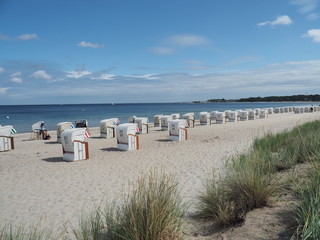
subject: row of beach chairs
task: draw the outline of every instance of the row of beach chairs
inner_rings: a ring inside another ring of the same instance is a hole
[[[149,129],[148,118],[133,116],[128,119],[128,123],[121,124],[118,118],[105,119],[100,121],[100,138],[117,138],[117,148],[121,150],[135,150],[139,149],[139,134],[149,134]],[[223,112],[216,111],[206,112],[200,112],[199,117],[199,121],[200,125],[223,124],[227,122],[234,122],[268,118],[268,114],[295,113],[308,113],[320,111],[320,106],[301,106],[297,107],[288,107],[274,108],[238,110],[235,111],[227,110]],[[62,143],[63,155],[63,159],[67,161],[75,161],[87,159],[89,158],[88,142],[84,141],[88,136],[88,120],[76,120],[74,125],[70,122],[62,122],[57,124],[57,142]],[[195,127],[195,113],[187,113],[182,115],[176,113],[169,115],[155,115],[153,118],[154,127],[159,127],[159,130],[167,130],[169,133],[169,139],[175,141],[183,141],[188,139],[188,132],[187,128]],[[6,151],[14,149],[14,144],[13,137],[9,136],[11,135],[13,127],[11,126],[0,127],[0,151]],[[44,139],[44,135],[47,131],[42,120],[32,125],[32,134],[34,134],[36,139]]]

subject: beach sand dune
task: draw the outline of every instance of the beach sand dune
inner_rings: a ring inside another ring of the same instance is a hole
[[[168,132],[151,127],[149,133],[140,136],[140,150],[127,152],[116,150],[116,139],[101,139],[98,128],[90,129],[92,138],[88,139],[89,145],[90,159],[77,162],[62,162],[62,149],[61,144],[56,143],[56,132],[50,132],[51,140],[28,140],[31,134],[15,134],[15,150],[0,153],[0,221],[7,220],[16,224],[20,222],[27,223],[38,223],[41,217],[49,225],[55,224],[60,226],[67,222],[78,221],[82,209],[89,210],[100,203],[103,199],[112,200],[123,191],[127,191],[128,183],[153,168],[160,169],[170,173],[176,174],[182,194],[187,201],[192,201],[201,189],[204,178],[213,169],[222,170],[227,159],[249,149],[254,138],[260,137],[269,132],[279,132],[309,121],[320,119],[320,112],[315,113],[270,115],[268,119],[261,119],[236,123],[229,123],[222,125],[214,124],[210,126],[197,126],[188,130],[189,141],[177,142],[168,141]],[[189,213],[195,212],[192,204]]]

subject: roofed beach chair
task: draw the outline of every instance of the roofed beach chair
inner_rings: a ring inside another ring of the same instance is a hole
[[[127,151],[134,150],[138,150],[139,148],[139,137],[140,136],[136,135],[137,131],[137,124],[135,123],[124,123],[126,124],[121,124],[117,127],[116,131],[117,141],[117,148],[121,150]]]
[[[179,119],[180,117],[180,113],[173,113],[175,114],[171,114],[172,120]]]
[[[86,120],[75,120],[75,128],[88,128],[88,121]]]
[[[293,107],[289,106],[291,107],[288,107],[288,111],[289,113],[293,112]]]
[[[60,143],[62,142],[61,137],[62,132],[65,130],[70,129],[74,127],[71,122],[61,122],[57,124],[57,142]]]
[[[211,111],[210,114],[210,121],[213,122],[216,120],[215,117],[215,113],[219,111]]]
[[[170,121],[169,126],[169,135],[170,135],[169,139],[175,141],[183,141],[188,139],[188,130],[186,129],[186,125],[187,123],[185,119],[177,119],[179,120],[174,120]]]
[[[164,115],[154,115],[153,119],[154,125],[154,127],[160,127],[160,118]]]
[[[305,111],[305,108],[302,106],[299,107],[299,112],[302,113],[306,112]]]
[[[165,115],[161,117],[160,120],[160,130],[165,131],[163,130],[168,130],[170,120],[171,121],[172,121],[172,117],[169,115]]]
[[[119,119],[117,118],[108,118],[110,119],[105,119],[100,121],[100,137],[103,138],[107,138],[105,139],[111,138],[115,138],[115,130],[117,126],[119,123]]]
[[[135,119],[135,123],[137,123],[137,124],[138,130],[139,128],[138,134],[148,134],[149,127],[148,124],[148,118],[146,117],[139,117]]]
[[[274,112],[275,114],[279,114],[280,112],[280,108],[278,107],[276,108],[274,108]]]
[[[284,107],[280,107],[280,109],[279,107],[280,113],[284,113]]]
[[[249,112],[247,111],[240,111],[239,114],[240,121],[245,121],[249,120]]]
[[[225,114],[225,118],[227,122],[229,119],[229,112],[231,112],[231,110],[225,110],[224,112]]]
[[[44,126],[44,121],[41,121],[34,123],[32,126],[31,139],[35,139],[39,140],[44,138],[43,135],[44,137],[44,132],[47,131],[45,127]]]
[[[288,113],[289,111],[289,107],[284,107],[283,110],[284,108],[284,113]]]
[[[137,116],[131,116],[130,118],[129,116],[128,122],[131,123],[135,123],[135,118],[136,120]]]
[[[260,119],[264,119],[268,118],[268,110],[264,109],[262,109],[261,111],[260,109],[259,116]]]
[[[226,113],[224,112],[217,112],[215,113],[216,123],[219,124],[225,124],[226,122]]]
[[[12,150],[14,149],[14,138],[11,136],[10,136],[13,131],[13,126],[9,125],[5,126],[0,126],[0,152]]]
[[[261,108],[260,110],[260,108],[256,108],[254,109],[255,113],[256,119],[259,118]]]
[[[68,161],[76,161],[89,159],[89,152],[88,143],[84,141],[85,138],[86,128],[71,128],[73,129],[68,129],[63,131],[61,135],[62,142],[63,156],[63,160]]]
[[[185,113],[187,114],[183,114],[182,117],[184,119],[187,121],[187,126],[185,127],[189,128],[191,127],[194,128],[195,126],[195,124],[194,113]]]
[[[269,107],[271,108],[267,108],[269,116],[271,114],[273,114],[273,108]]]
[[[256,119],[256,115],[255,110],[249,110],[248,113],[248,120],[255,120]]]
[[[210,114],[207,112],[201,112],[199,113],[200,125],[211,125],[211,123]]]
[[[228,118],[229,122],[238,122],[239,118],[239,112],[237,111],[232,111],[228,112]]]

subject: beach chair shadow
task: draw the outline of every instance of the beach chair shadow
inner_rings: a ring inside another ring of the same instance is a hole
[[[55,145],[56,144],[60,144],[60,145],[62,144],[54,141],[49,141],[51,142],[45,142],[45,144],[51,144]]]
[[[111,148],[103,148],[99,150],[110,152],[122,152],[124,151],[117,148],[113,147],[109,147]]]
[[[52,157],[50,158],[45,158],[41,160],[43,161],[55,163],[53,162],[65,162],[62,157]]]
[[[162,142],[172,142],[174,140],[166,139],[158,139],[155,141]]]

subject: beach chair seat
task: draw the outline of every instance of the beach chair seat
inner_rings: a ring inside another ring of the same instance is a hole
[[[124,123],[126,124],[121,124],[117,127],[116,131],[117,141],[117,147],[118,149],[126,151],[137,150],[140,148],[139,143],[139,137],[140,136],[136,135],[137,131],[137,124],[135,123]]]
[[[75,128],[88,128],[88,121],[86,120],[75,120]]]
[[[62,132],[73,127],[72,123],[70,122],[61,122],[57,124],[57,142],[60,143],[62,142],[61,137]]]
[[[6,125],[8,126],[0,126],[0,152],[2,152],[12,150],[14,149],[14,139],[11,135],[10,137],[13,127],[10,125]]]
[[[171,114],[172,120],[175,120],[180,118],[180,113],[173,113],[175,114]]]
[[[164,131],[167,130],[168,130],[169,126],[169,122],[173,120],[172,119],[171,115],[165,115],[161,117],[160,120],[160,130]]]
[[[71,128],[73,129],[68,129],[62,132],[61,136],[62,142],[63,156],[63,160],[68,161],[76,161],[89,159],[89,152],[88,143],[84,141],[86,130],[86,128]]]
[[[100,121],[100,137],[108,139],[109,138],[115,138],[116,134],[115,132],[119,122],[119,119],[117,118],[112,118],[108,119],[105,119]]]
[[[164,115],[154,115],[153,119],[154,127],[160,127],[160,118]]]
[[[224,112],[216,112],[215,114],[216,124],[225,124],[226,122],[226,113]]]
[[[194,128],[195,126],[195,124],[194,113],[185,113],[187,114],[183,114],[182,117],[182,118],[186,120],[187,124],[186,128],[190,128],[190,127]]]
[[[199,115],[200,125],[211,125],[210,113],[206,112],[200,112]]]
[[[228,114],[228,121],[231,122],[238,122],[239,118],[239,112],[237,111],[229,111]]]
[[[144,117],[140,117],[135,119],[135,123],[137,123],[137,124],[138,130],[139,128],[138,134],[148,134],[149,130],[148,122],[148,118]]]
[[[175,141],[184,141],[188,139],[188,131],[186,128],[187,121],[184,119],[177,119],[179,120],[174,120],[170,121],[169,126],[169,139]]]
[[[47,134],[47,130],[44,126],[44,121],[41,121],[34,123],[32,126],[31,138],[32,140],[37,139],[35,140],[40,140],[44,139],[46,132]]]

